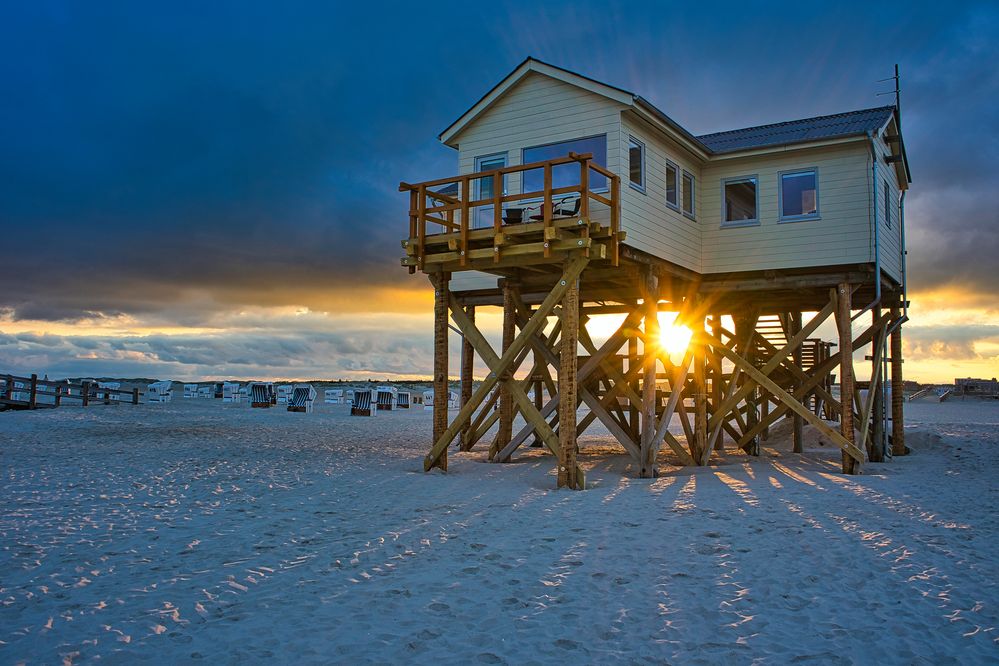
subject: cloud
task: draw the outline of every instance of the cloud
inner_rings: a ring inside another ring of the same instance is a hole
[[[994,351],[982,352],[983,342],[994,348],[999,342],[999,325],[971,325],[929,326],[908,325],[904,328],[903,341],[903,351],[906,359],[916,360],[933,359],[968,360],[988,360],[999,361],[999,356]]]

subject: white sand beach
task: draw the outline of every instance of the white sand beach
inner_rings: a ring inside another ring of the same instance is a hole
[[[805,455],[792,455],[778,427],[759,458],[731,455],[698,470],[667,466],[659,480],[638,480],[600,432],[581,440],[589,487],[585,492],[555,491],[552,458],[529,449],[511,465],[484,464],[479,453],[452,454],[449,474],[421,472],[432,415],[422,410],[351,419],[345,407],[321,405],[309,415],[223,404],[217,400],[0,414],[0,663],[279,662],[601,663],[996,663],[999,658],[998,511],[999,403],[909,404],[907,441],[914,454],[849,477],[839,474],[839,453],[811,434]]]

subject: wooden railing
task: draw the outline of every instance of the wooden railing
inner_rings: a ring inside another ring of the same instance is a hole
[[[492,207],[492,229],[499,235],[504,227],[504,206],[513,203],[525,203],[525,208],[538,209],[544,229],[544,237],[548,239],[556,214],[556,205],[563,205],[569,200],[579,197],[579,209],[571,217],[589,221],[592,202],[608,207],[611,238],[617,239],[620,228],[620,177],[594,162],[592,153],[578,154],[571,152],[565,157],[428,181],[418,184],[400,183],[399,192],[410,192],[409,223],[409,239],[417,245],[412,251],[422,270],[429,224],[440,228],[439,233],[458,233],[459,265],[468,266],[469,236],[475,211],[483,207]],[[543,170],[543,188],[539,190],[508,194],[503,193],[506,176],[534,170]],[[578,184],[560,187],[553,187],[553,168],[574,163],[579,165]],[[491,181],[492,197],[472,199],[473,181],[486,182]],[[592,172],[607,179],[607,187],[602,194],[590,188]],[[612,263],[618,265],[617,241],[612,243]],[[438,190],[455,185],[455,195]],[[544,256],[551,256],[551,250],[546,244]],[[410,272],[415,272],[417,266],[410,266]]]
[[[84,408],[92,404],[110,404],[114,402],[128,402],[139,405],[139,397],[143,394],[136,388],[129,390],[100,387],[98,382],[84,381],[78,384],[40,379],[34,373],[29,377],[9,375],[0,375],[0,408],[19,409],[33,409],[51,407],[59,407],[66,399],[77,400]],[[51,397],[52,401],[39,401],[39,397]]]

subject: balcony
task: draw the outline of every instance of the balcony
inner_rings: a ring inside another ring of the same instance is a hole
[[[625,239],[620,227],[620,178],[592,161],[592,154],[570,154],[565,157],[413,184],[401,183],[399,189],[410,194],[409,236],[401,242],[405,253],[402,263],[412,274],[418,270],[428,273],[464,271],[469,270],[494,272],[521,266],[561,263],[571,255],[578,254],[616,266],[619,262],[619,243]],[[507,194],[507,186],[517,190],[522,192]]]

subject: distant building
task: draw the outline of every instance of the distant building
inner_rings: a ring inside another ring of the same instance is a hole
[[[955,389],[957,393],[971,395],[999,395],[999,382],[994,376],[992,379],[964,378],[955,379]]]

